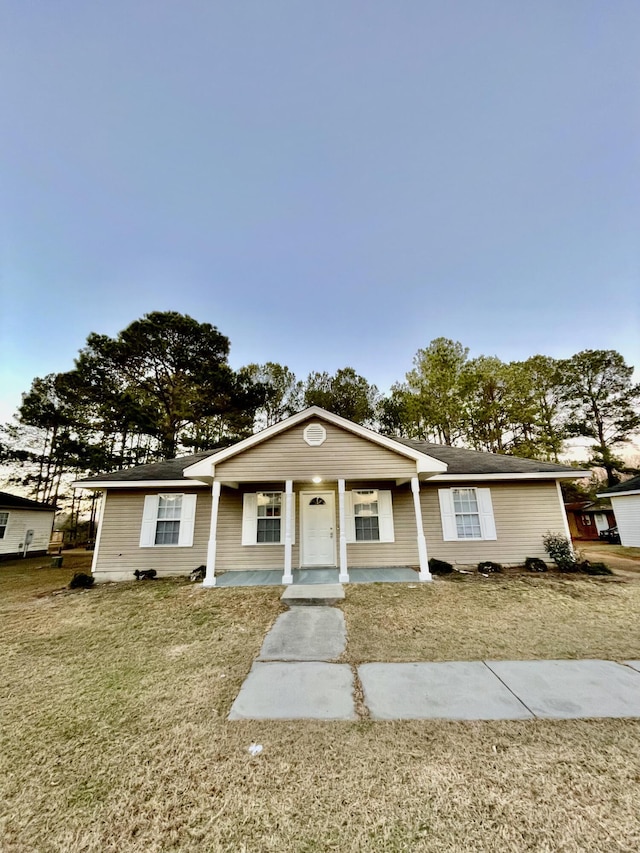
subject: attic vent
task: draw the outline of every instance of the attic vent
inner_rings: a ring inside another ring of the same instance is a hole
[[[303,435],[304,439],[307,444],[311,446],[319,446],[323,444],[326,439],[326,430],[320,423],[313,423],[304,428]]]

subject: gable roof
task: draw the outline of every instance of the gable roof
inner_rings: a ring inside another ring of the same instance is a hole
[[[376,432],[317,406],[312,406],[233,445],[216,452],[209,457],[185,470],[185,477],[210,477],[213,466],[245,451],[311,418],[321,419],[416,462],[417,472],[437,472],[446,470],[446,463],[430,456],[424,450],[405,445],[395,439]]]
[[[19,509],[35,511],[42,511],[55,512],[57,508],[52,505],[39,502],[4,492],[0,492],[0,509]]]
[[[628,480],[598,493],[598,497],[605,496],[618,496],[640,494],[640,474]]]
[[[415,461],[419,472],[428,474],[431,480],[498,479],[536,479],[573,478],[590,476],[590,472],[559,464],[441,445],[427,442],[382,435],[318,407],[311,407],[241,441],[225,448],[143,465],[106,474],[97,475],[74,482],[74,487],[98,488],[171,486],[184,487],[188,478],[193,486],[205,485],[210,480],[213,466],[247,450],[292,427],[314,417],[322,419]]]

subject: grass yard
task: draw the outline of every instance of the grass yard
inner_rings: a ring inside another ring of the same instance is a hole
[[[611,578],[564,577],[555,573],[544,576],[482,577],[475,575],[436,578],[432,584],[416,584],[414,589],[404,585],[355,585],[349,588],[344,608],[349,638],[348,655],[352,662],[379,661],[510,659],[600,658],[617,660],[640,659],[640,578],[627,581]]]
[[[226,722],[226,715],[267,629],[280,611],[279,588],[202,590],[182,580],[105,585],[93,590],[52,593],[69,580],[72,570],[36,569],[26,562],[0,565],[1,744],[0,749],[0,849],[5,853],[91,852],[126,853],[311,851],[424,851],[428,853],[635,851],[640,848],[638,804],[640,722],[623,720],[485,723],[407,722],[398,723]],[[597,613],[601,622],[614,621],[606,647],[620,649],[624,621],[619,610],[638,605],[630,584],[571,582],[575,595],[554,586],[516,584],[517,594],[492,579],[487,584],[439,582],[427,588],[350,587],[346,607],[350,638],[349,655],[380,659],[380,651],[365,654],[365,634],[380,638],[379,650],[397,646],[400,622],[412,634],[428,623],[434,637],[469,633],[478,639],[468,645],[474,659],[497,642],[507,624],[515,632],[525,613],[550,607],[576,628],[579,613]],[[414,642],[431,660],[467,648],[447,638],[429,655],[424,634]],[[252,758],[249,744],[262,743],[264,752]],[[637,625],[628,637],[629,649],[636,640]]]

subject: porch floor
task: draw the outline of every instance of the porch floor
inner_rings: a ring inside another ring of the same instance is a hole
[[[350,583],[369,583],[418,582],[418,571],[408,567],[373,567],[371,568],[354,568],[349,570]],[[252,571],[230,571],[222,573],[216,576],[216,587],[265,586],[282,586],[282,570],[254,570]],[[339,570],[335,568],[314,568],[312,569],[293,569],[293,584],[305,585],[322,584],[339,584]]]

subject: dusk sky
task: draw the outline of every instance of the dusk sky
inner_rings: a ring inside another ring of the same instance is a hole
[[[0,0],[0,105],[2,110],[0,213],[1,296],[0,419],[8,420],[34,377],[69,369],[90,331],[113,335],[151,310],[175,310],[214,324],[231,340],[231,366],[270,360],[286,364],[298,375],[350,365],[384,391],[410,369],[415,352],[439,335],[461,341],[471,352],[511,360],[541,353],[563,358],[585,348],[614,348],[640,368],[640,2],[636,0],[269,0]]]

